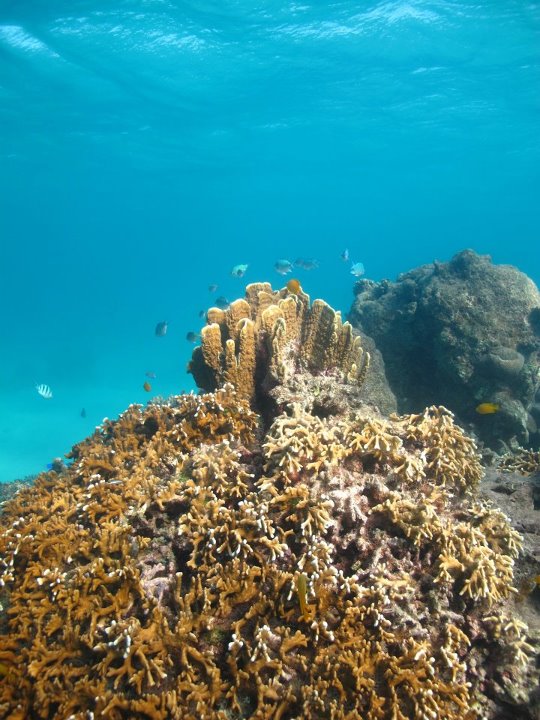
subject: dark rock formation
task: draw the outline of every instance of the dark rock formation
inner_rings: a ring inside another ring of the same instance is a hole
[[[363,385],[360,390],[360,396],[363,403],[372,405],[377,408],[383,415],[388,415],[397,412],[397,402],[388,382],[384,364],[384,360],[381,353],[370,336],[362,334],[362,347],[368,351],[371,359],[370,366]]]
[[[481,256],[470,250],[464,250],[447,262],[426,265],[399,276],[396,282],[361,280],[355,286],[356,297],[349,318],[353,325],[373,338],[383,356],[389,383],[397,398],[400,412],[416,412],[430,404],[443,404],[456,414],[460,422],[476,433],[487,445],[499,451],[518,444],[536,447],[540,444],[538,425],[540,418],[538,390],[540,385],[540,293],[533,282],[513,266],[492,264],[490,256]],[[477,405],[486,401],[501,406],[497,413],[481,415],[475,411]]]

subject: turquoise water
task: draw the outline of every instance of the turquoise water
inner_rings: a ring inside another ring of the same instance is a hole
[[[352,262],[363,261],[368,278],[382,279],[435,259],[446,260],[465,246],[492,255],[494,261],[515,264],[540,284],[539,202],[540,192],[540,4],[523,0],[343,2],[170,2],[166,0],[57,2],[2,0],[0,12],[0,482],[36,472],[87,434],[106,416],[114,416],[132,402],[146,402],[145,371],[156,372],[151,394],[165,395],[194,387],[185,370],[193,346],[184,337],[202,326],[198,313],[220,295],[239,297],[246,282],[268,280],[278,287],[286,281],[272,269],[277,258],[317,257],[318,269],[294,271],[306,290],[346,312],[352,301],[354,279],[339,253],[349,247]],[[250,264],[244,279],[230,277],[230,269],[241,262]],[[49,401],[36,394],[35,383],[48,383],[54,396]],[[170,321],[166,337],[154,336],[156,322]],[[208,283],[218,283],[217,293],[208,292]]]

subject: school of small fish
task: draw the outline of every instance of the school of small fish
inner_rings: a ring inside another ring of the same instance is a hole
[[[319,268],[319,260],[312,258],[298,257],[293,261],[283,258],[276,260],[273,267],[277,273],[284,276],[292,272],[295,267],[305,271],[311,271]],[[476,407],[476,412],[480,414],[491,414],[499,411],[499,405],[492,403],[482,403]],[[303,291],[300,282],[297,278],[291,278],[286,284],[287,291],[292,295],[298,295]],[[230,275],[235,278],[243,278],[249,267],[249,263],[240,263],[232,267]],[[45,399],[53,399],[53,393],[49,385],[41,383],[35,386],[37,393]],[[163,337],[167,335],[169,325],[168,321],[158,321],[155,326],[154,333],[156,337]],[[225,311],[231,303],[225,295],[221,295],[214,299],[214,305]],[[365,272],[364,266],[360,261],[351,265],[350,272],[356,277],[361,277]],[[191,330],[184,335],[188,343],[193,343],[201,342],[201,334]],[[343,262],[350,263],[350,254],[347,248],[341,252],[340,257]],[[208,292],[215,294],[219,287],[218,283],[211,283],[207,286]],[[153,370],[147,370],[144,374],[150,380],[154,380],[157,376]],[[152,386],[147,379],[142,386],[145,392],[151,392]],[[201,319],[205,319],[207,314],[206,310],[200,310],[197,315]],[[87,418],[87,410],[83,407],[79,413],[81,418]]]
[[[286,275],[292,272],[294,267],[307,271],[319,268],[319,262],[313,258],[305,258],[299,257],[292,262],[287,259],[278,259],[274,265],[275,271],[281,275]],[[482,403],[475,408],[479,414],[488,414],[498,412],[499,406],[492,403]],[[246,263],[234,265],[230,273],[234,278],[243,278],[250,266]],[[53,393],[48,384],[40,383],[35,386],[37,393],[45,399],[53,399]],[[301,284],[298,279],[293,278],[287,282],[286,287],[289,293],[296,295],[302,292]],[[155,326],[155,337],[163,337],[167,336],[169,321],[160,321]],[[216,307],[224,310],[228,308],[231,303],[226,296],[222,295],[215,299],[214,303]],[[362,263],[354,263],[351,267],[351,274],[359,277],[364,274],[365,270]],[[198,343],[202,337],[194,331],[188,331],[185,336],[187,341],[191,343]],[[349,249],[344,249],[340,256],[345,263],[350,261]],[[212,283],[207,286],[210,293],[215,293],[220,286],[216,283]],[[147,370],[144,375],[150,379],[155,379],[158,375],[153,371]],[[144,392],[151,392],[152,387],[148,380],[143,383]],[[79,417],[86,418],[86,408],[81,408]],[[202,319],[206,317],[206,310],[200,310],[198,316]]]
[[[286,275],[292,272],[294,267],[309,271],[319,268],[319,262],[313,258],[298,258],[292,262],[283,258],[277,260],[274,265],[275,271],[281,275]],[[499,403],[486,401],[476,405],[475,412],[480,415],[491,415],[497,413],[501,408]],[[303,292],[299,279],[291,278],[286,284],[287,291],[292,295],[297,295]],[[45,399],[53,399],[53,393],[49,385],[42,383],[34,385],[37,393]],[[241,278],[246,274],[249,264],[238,264],[233,267],[230,273],[232,277]],[[357,278],[365,275],[365,268],[362,262],[351,263],[350,273]],[[168,321],[159,321],[155,327],[155,337],[166,337],[168,329]],[[230,301],[222,294],[214,300],[214,305],[223,310],[229,307]],[[188,342],[197,344],[201,339],[201,334],[194,331],[188,331],[185,337]],[[300,574],[298,581],[298,594],[301,605],[303,605],[303,579]],[[345,248],[340,254],[340,259],[346,263],[350,262],[349,248]],[[213,283],[208,285],[208,291],[213,294],[218,290],[219,284]],[[147,379],[142,385],[144,392],[151,392],[152,386]],[[154,371],[147,370],[144,375],[149,379],[156,379],[157,375]],[[87,418],[87,410],[83,407],[80,411],[80,418]],[[202,319],[206,317],[206,310],[200,310],[197,316]]]
[[[294,261],[284,258],[277,259],[274,264],[274,271],[283,276],[290,274],[295,267],[305,271],[314,271],[321,265],[317,259],[309,257],[297,257]],[[243,278],[249,267],[249,263],[240,263],[233,266],[229,274],[235,278]],[[303,292],[300,281],[292,277],[286,284],[287,291],[292,295],[297,295]],[[214,306],[225,311],[229,307],[230,301],[224,294],[214,298]],[[360,262],[350,264],[350,273],[356,277],[361,277],[365,272],[364,265]],[[158,337],[164,337],[168,330],[168,321],[161,321],[156,324],[154,334]],[[201,334],[191,330],[186,333],[185,338],[187,342],[194,344],[201,341]],[[340,254],[340,259],[346,263],[350,262],[349,248],[345,248]],[[219,287],[218,283],[211,283],[207,285],[208,292],[215,294]],[[145,376],[150,379],[156,379],[156,373],[152,371],[146,371]],[[197,312],[200,319],[206,319],[207,311],[202,309]],[[152,388],[149,382],[145,381],[142,388],[149,393]],[[487,411],[476,410],[480,412],[489,412]]]

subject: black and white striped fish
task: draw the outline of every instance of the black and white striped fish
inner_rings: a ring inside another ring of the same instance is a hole
[[[41,384],[37,384],[35,387],[39,395],[46,399],[50,399],[54,396],[53,395],[51,388],[47,385],[43,383]]]

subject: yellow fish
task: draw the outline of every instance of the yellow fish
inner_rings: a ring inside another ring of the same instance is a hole
[[[501,406],[497,403],[487,402],[483,402],[475,407],[476,412],[483,415],[488,414],[493,414],[499,411]]]

